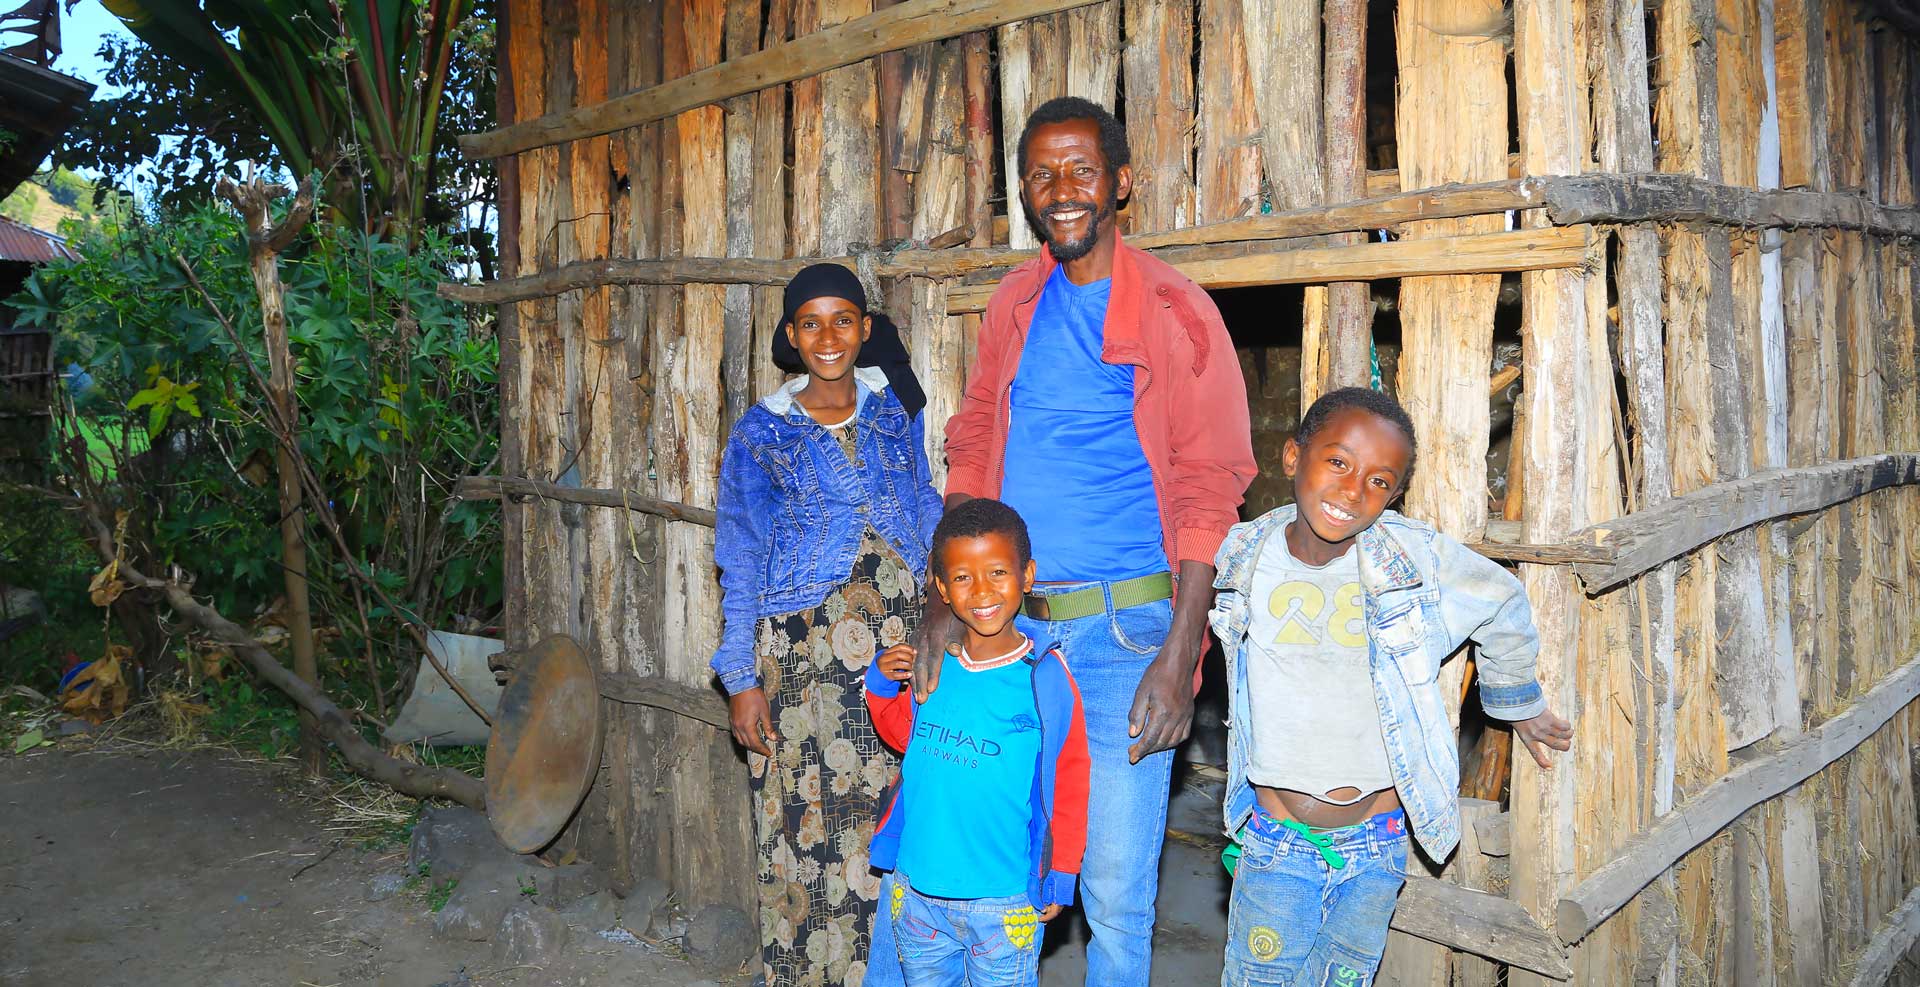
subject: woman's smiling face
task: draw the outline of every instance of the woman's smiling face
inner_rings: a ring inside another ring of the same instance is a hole
[[[823,381],[839,381],[853,371],[862,345],[871,333],[871,320],[851,301],[836,297],[827,296],[810,299],[798,308],[786,331],[809,375]]]

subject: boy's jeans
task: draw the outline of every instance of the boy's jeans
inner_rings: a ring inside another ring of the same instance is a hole
[[[896,872],[887,876],[881,895],[881,920],[890,919],[907,987],[1033,987],[1037,982],[1037,963],[1044,927],[1025,895],[979,899],[947,899],[927,897],[911,890],[909,876]]]
[[[1091,762],[1086,847],[1079,884],[1084,912],[1091,929],[1085,983],[1093,987],[1146,987],[1151,981],[1151,959],[1159,862],[1166,829],[1173,750],[1156,753],[1135,764],[1129,763],[1128,719],[1142,675],[1166,639],[1172,620],[1171,601],[1163,600],[1114,612],[1109,591],[1107,612],[1068,621],[1039,622],[1020,615],[1016,626],[1040,647],[1058,642],[1077,683],[1082,702]],[[1039,594],[1082,588],[1087,583],[1035,587]]]
[[[1258,809],[1245,828],[1229,906],[1229,927],[1222,987],[1273,985],[1311,987],[1362,987],[1373,982],[1385,945],[1390,919],[1405,878],[1408,847],[1403,811],[1378,814],[1360,825],[1335,831],[1329,849],[1345,858],[1345,867],[1334,869],[1318,848],[1296,833],[1285,829],[1263,810]]]

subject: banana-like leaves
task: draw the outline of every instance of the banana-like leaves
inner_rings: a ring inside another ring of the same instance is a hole
[[[433,149],[439,104],[460,23],[468,8],[468,0],[103,0],[103,4],[145,43],[163,55],[200,72],[209,83],[232,94],[256,112],[264,130],[296,175],[358,166],[367,181],[367,229],[413,236],[427,186],[426,171]],[[358,205],[335,202],[335,209]]]

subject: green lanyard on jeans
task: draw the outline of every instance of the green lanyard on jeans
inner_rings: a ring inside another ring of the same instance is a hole
[[[1331,869],[1342,869],[1347,865],[1344,856],[1331,848],[1334,836],[1342,827],[1320,833],[1295,820],[1280,820],[1282,826],[1299,835],[1317,849],[1323,859]],[[1245,828],[1244,824],[1221,854],[1222,864],[1230,876],[1234,876],[1243,851]]]

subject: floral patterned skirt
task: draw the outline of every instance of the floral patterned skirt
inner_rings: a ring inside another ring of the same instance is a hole
[[[756,637],[757,665],[780,738],[774,758],[748,754],[757,840],[763,960],[767,987],[860,985],[865,975],[869,933],[880,884],[868,858],[880,794],[896,774],[897,757],[876,738],[864,700],[863,677],[878,651],[909,639],[921,616],[921,580],[876,532],[867,528],[850,579],[813,609],[762,619]]]

